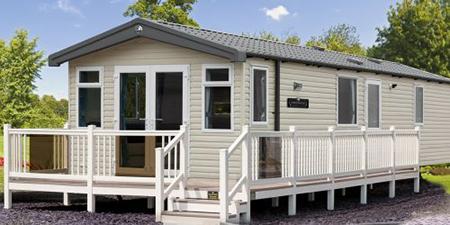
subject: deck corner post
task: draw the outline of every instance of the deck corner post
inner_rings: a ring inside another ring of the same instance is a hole
[[[160,147],[155,149],[155,181],[155,220],[156,222],[160,222],[162,217],[162,212],[164,208],[164,202],[165,198],[164,193],[164,157],[162,147],[161,149]]]
[[[420,191],[420,173],[419,176],[415,178],[414,179],[414,191],[415,193],[419,193]]]
[[[393,181],[389,181],[389,198],[395,198],[395,187],[396,189],[395,185],[396,187],[395,182],[395,180],[391,180]]]
[[[274,197],[271,199],[272,205],[272,207],[279,207],[279,197]]]
[[[3,132],[4,144],[4,208],[6,209],[10,209],[12,205],[12,192],[10,191],[9,184],[9,157],[10,153],[9,151],[10,147],[9,140],[9,131],[11,127],[11,125],[10,124],[6,124],[5,123]]]
[[[335,190],[333,189],[327,191],[327,210],[334,210],[335,193]]]
[[[360,195],[360,203],[363,204],[367,204],[367,184],[363,184],[362,186],[361,184]]]
[[[150,209],[154,209],[155,207],[155,198],[153,197],[148,197],[147,200],[147,208]]]
[[[70,202],[69,193],[65,192],[63,194],[63,205],[66,206],[70,206],[71,203]]]
[[[93,193],[93,187],[94,161],[93,156],[94,158],[94,133],[95,125],[89,125],[87,131],[87,141],[88,139],[87,147],[88,155],[87,160],[88,158],[87,167],[87,208],[88,212],[95,212],[95,197]]]
[[[248,125],[244,125],[242,128],[242,132],[247,134],[242,144],[242,166],[242,175],[245,175],[246,179],[244,185],[242,186],[243,200],[247,202],[245,206],[245,213],[243,218],[243,222],[248,223],[250,223],[251,217],[251,194],[250,187],[252,179],[251,174],[252,174],[251,161],[251,151],[252,153],[251,136],[250,129]]]
[[[228,219],[229,200],[228,195],[228,149],[221,149],[220,152],[220,172],[219,177],[220,175],[220,182],[219,180],[220,185],[219,189],[220,211],[220,219],[221,223],[226,223]]]
[[[188,150],[189,146],[188,141],[188,129],[187,125],[181,125],[180,128],[180,132],[183,132],[183,136],[181,140],[180,141],[180,148],[181,152],[180,157],[180,169],[183,174],[183,177],[180,183],[180,187],[179,187],[181,194],[181,198],[184,199],[186,195],[186,191],[188,172]]]
[[[308,202],[314,202],[315,200],[315,194],[313,191],[312,193],[308,193]]]
[[[289,216],[293,216],[296,215],[296,198],[297,200],[296,195],[295,193],[291,195],[289,195],[288,200],[288,214]]]

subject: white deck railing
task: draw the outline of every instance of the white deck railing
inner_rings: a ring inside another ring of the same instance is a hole
[[[297,181],[316,180],[322,179],[333,182],[335,178],[354,176],[365,177],[369,175],[383,172],[395,174],[396,170],[407,168],[418,170],[419,162],[419,146],[420,128],[396,130],[393,126],[389,130],[375,129],[368,130],[364,127],[359,130],[336,130],[331,126],[328,131],[299,131],[292,127],[287,131],[249,131],[248,127],[244,126],[241,134],[228,149],[223,149],[220,153],[220,184],[221,220],[225,223],[228,219],[228,209],[239,187],[244,187],[242,191],[246,199],[250,186],[288,183],[294,187],[297,185]],[[230,191],[228,187],[229,179],[229,158],[240,145],[242,146],[241,175],[236,184]]]
[[[185,126],[181,126],[180,130],[168,131],[131,131],[117,130],[95,129],[95,126],[90,126],[86,129],[13,129],[8,125],[4,125],[4,175],[5,207],[11,207],[7,200],[10,199],[9,183],[11,179],[40,179],[57,181],[79,181],[86,182],[88,195],[88,210],[93,211],[92,194],[94,181],[104,182],[141,183],[155,186],[156,199],[165,199],[177,184],[183,191],[186,180],[187,155],[187,130]],[[155,144],[155,177],[116,176],[116,138],[129,136],[154,137],[159,139]],[[39,148],[38,143],[32,146],[31,137],[48,137],[44,140],[51,143],[50,151],[52,155],[51,162],[44,162],[45,166],[33,164],[30,160],[30,156],[34,148]],[[158,188],[170,185],[164,192],[158,192]],[[156,207],[163,207],[158,202]],[[161,149],[165,150],[161,156]]]

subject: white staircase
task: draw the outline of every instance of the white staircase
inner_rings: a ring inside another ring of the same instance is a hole
[[[168,210],[162,212],[161,221],[165,224],[175,224],[198,225],[222,224],[220,218],[220,201],[218,200],[199,199],[191,198],[185,199],[173,198],[169,198],[167,205]],[[248,203],[239,200],[231,202],[229,209],[227,224],[239,224],[241,215],[247,213],[245,205]]]

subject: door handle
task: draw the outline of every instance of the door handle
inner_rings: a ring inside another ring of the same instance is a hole
[[[165,120],[162,118],[156,118],[156,121],[160,121],[161,122]]]

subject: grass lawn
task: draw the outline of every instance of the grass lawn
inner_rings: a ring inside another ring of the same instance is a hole
[[[450,175],[436,176],[429,174],[422,174],[422,178],[429,182],[436,184],[441,186],[446,190],[447,194],[450,194]]]

